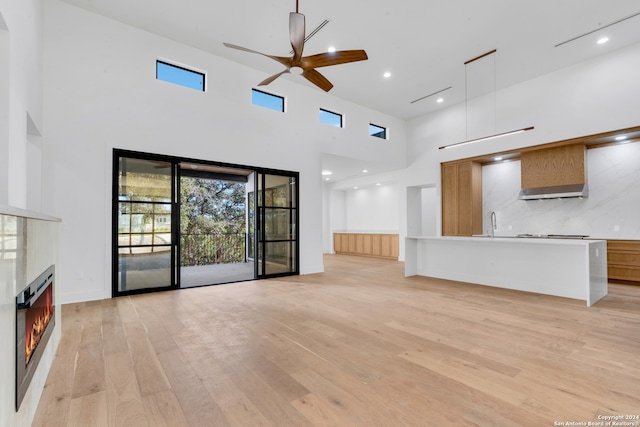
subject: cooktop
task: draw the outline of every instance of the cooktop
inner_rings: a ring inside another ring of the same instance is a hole
[[[559,239],[583,239],[589,237],[588,235],[568,234],[532,234],[525,233],[516,235],[516,237],[525,238],[547,238],[554,239],[552,238]]]

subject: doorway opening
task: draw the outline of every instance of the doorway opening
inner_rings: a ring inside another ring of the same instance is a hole
[[[252,243],[249,238],[248,213],[249,181],[253,171],[186,162],[181,162],[180,167],[180,287],[184,288],[189,287],[249,280],[256,279],[254,261],[250,256],[249,249]]]
[[[299,246],[298,173],[150,154],[115,149],[114,153],[113,184],[113,239],[113,296],[226,283],[299,274]]]

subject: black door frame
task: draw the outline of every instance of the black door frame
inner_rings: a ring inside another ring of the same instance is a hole
[[[256,254],[261,254],[261,258],[257,259],[255,270],[257,279],[272,278],[299,274],[299,239],[298,235],[299,229],[299,173],[284,171],[273,171],[267,172],[259,171],[256,175],[256,192],[255,209],[257,233],[256,246]],[[282,240],[267,240],[265,221],[267,220],[266,209],[274,209],[274,206],[267,206],[266,201],[266,175],[279,176],[293,178],[295,185],[294,191],[292,195],[294,202],[294,206],[282,207],[277,207],[289,211],[289,224],[293,224],[295,228],[295,238]],[[267,243],[291,242],[295,242],[294,258],[295,262],[293,271],[289,272],[276,273],[266,274],[266,261],[268,254],[266,248]]]
[[[254,238],[255,272],[256,279],[261,279],[294,275],[299,275],[300,246],[299,207],[299,172],[274,169],[189,158],[143,152],[113,148],[112,187],[112,297],[180,289],[179,263],[177,257],[181,250],[180,246],[179,229],[180,207],[179,166],[181,162],[192,163],[237,169],[253,170],[255,176],[254,185],[254,219],[256,227]],[[119,166],[119,160],[123,157],[167,162],[172,164],[172,210],[171,217],[172,223],[171,286],[167,287],[141,289],[125,291],[118,291],[118,236],[119,182],[118,176]],[[265,253],[259,250],[258,244],[264,243],[259,233],[263,232],[258,206],[258,177],[267,174],[293,177],[296,183],[294,196],[296,201],[295,218],[295,265],[292,271],[268,275],[262,274],[258,271],[259,259],[257,259],[260,253],[264,257]]]
[[[126,291],[120,291],[118,286],[119,264],[119,232],[118,215],[120,202],[119,197],[119,180],[120,158],[130,158],[151,161],[157,161],[171,164],[171,191],[172,195],[171,206],[171,218],[172,224],[180,217],[175,215],[177,215],[177,205],[175,200],[176,188],[176,164],[169,158],[159,155],[114,149],[113,154],[113,166],[112,173],[113,177],[112,198],[112,291],[112,297],[159,291],[169,290],[178,288],[176,280],[176,245],[174,229],[172,225],[171,234],[171,269],[170,276],[171,285],[162,287],[138,289]]]

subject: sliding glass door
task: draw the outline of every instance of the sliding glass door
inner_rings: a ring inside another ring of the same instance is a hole
[[[114,272],[117,278],[114,282],[115,294],[132,291],[140,291],[152,288],[175,288],[175,244],[173,240],[174,206],[173,196],[175,189],[175,169],[172,162],[120,156],[117,160],[117,200],[114,214],[117,230],[114,241],[117,252],[117,261]]]
[[[257,203],[258,225],[258,261],[257,266],[259,278],[298,274],[298,264],[299,254],[297,225],[298,221],[298,175],[293,173],[284,173],[280,174],[272,173],[258,173],[258,198]]]
[[[299,274],[298,214],[298,173],[246,167],[121,150],[114,150],[113,213],[113,255],[112,278],[113,296],[195,286],[199,286]]]

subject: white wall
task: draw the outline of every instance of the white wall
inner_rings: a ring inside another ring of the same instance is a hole
[[[37,212],[48,211],[48,208],[43,207],[42,203],[43,171],[43,157],[42,159],[44,138],[40,136],[29,134],[27,137],[27,145],[26,149],[27,165],[26,188],[27,186],[26,203],[28,209]]]
[[[287,113],[283,114],[251,105],[251,87],[265,77],[262,73],[206,53],[108,19],[55,0],[45,4],[45,114],[46,142],[44,150],[51,176],[47,176],[43,199],[56,216],[64,217],[61,255],[64,271],[63,302],[98,299],[111,296],[111,155],[113,147],[126,149],[300,172],[301,270],[303,274],[322,271],[322,211],[321,152],[359,158],[401,168],[406,166],[406,138],[404,122],[363,107],[340,100],[313,87],[292,82],[296,75],[279,79],[266,89],[287,97]],[[208,71],[208,91],[204,93],[155,80],[155,62],[158,56]],[[349,117],[347,128],[338,129],[318,123],[318,107],[342,112]],[[379,142],[368,136],[367,126],[370,121],[388,124],[393,139]]]
[[[393,233],[397,233],[399,226],[399,213],[398,208],[399,202],[398,191],[398,187],[396,183],[386,183],[379,186],[374,185],[343,190],[345,199],[345,222],[343,231],[354,232]]]
[[[433,236],[437,235],[437,220],[436,215],[437,207],[440,205],[438,201],[435,186],[430,185],[428,186],[413,186],[407,187],[406,196],[406,236]]]
[[[2,0],[0,4],[0,202],[20,208],[35,209],[39,206],[29,206],[27,202],[27,176],[30,169],[29,164],[27,116],[31,117],[31,132],[39,133],[42,123],[42,0]]]
[[[637,71],[640,67],[640,43],[496,92],[496,133],[532,126],[535,130],[516,135],[443,150],[437,147],[465,141],[465,104],[460,104],[411,120],[408,125],[409,144],[408,153],[407,186],[414,186],[435,183],[440,195],[440,162],[504,151],[587,135],[636,126],[640,124],[638,113],[640,109],[640,81],[637,77]],[[483,111],[473,110],[482,102],[469,104],[469,116],[481,115]],[[440,205],[436,207],[439,231],[441,222]],[[603,211],[615,209],[616,205],[607,203]],[[469,138],[483,136],[472,133]]]
[[[2,210],[18,208],[40,209],[41,180],[31,183],[27,178],[32,172],[34,177],[39,176],[41,151],[38,144],[30,145],[30,134],[39,134],[42,126],[42,0],[0,0],[0,206]],[[59,318],[45,355],[41,362],[19,411],[15,412],[15,294],[52,263],[50,259],[28,262],[20,253],[16,259],[1,261],[0,269],[0,367],[0,425],[21,427],[30,425],[36,410],[37,404],[54,356],[60,334]],[[57,247],[50,248],[46,238],[50,236],[47,230],[36,226],[28,226],[32,246],[46,247],[57,251]],[[36,261],[43,261],[44,267]],[[46,240],[38,242],[41,237]],[[50,254],[57,256],[57,252]]]
[[[437,199],[436,189],[434,186],[429,188],[422,188],[421,192],[422,231],[421,235],[430,236],[436,235],[437,231],[437,222],[436,213],[440,204]]]
[[[513,235],[521,233],[542,234],[583,234],[598,238],[621,239],[640,239],[640,223],[637,218],[640,207],[640,143],[629,143],[620,145],[587,150],[587,179],[589,187],[589,197],[583,199],[543,200],[521,201],[516,198],[520,188],[520,161],[483,166],[483,231],[489,230],[490,224],[488,218],[489,212],[495,211],[497,216],[497,235]]]
[[[397,233],[402,221],[400,217],[399,204],[405,200],[402,194],[405,190],[404,179],[404,169],[377,174],[368,174],[326,184],[326,188],[333,194],[331,201],[332,223],[332,231],[359,232]]]
[[[10,35],[2,14],[3,8],[0,8],[0,203],[8,204],[9,174],[8,166],[9,162],[9,133],[10,99],[9,95],[10,91],[10,75],[9,70],[11,61],[10,40]]]

